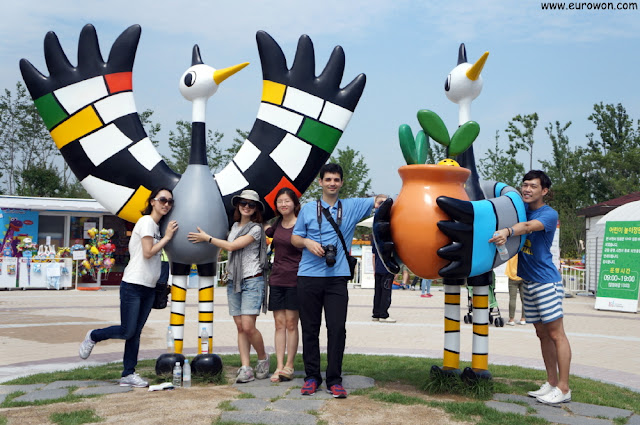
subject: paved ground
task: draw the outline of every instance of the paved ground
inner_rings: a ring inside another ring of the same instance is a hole
[[[110,325],[119,321],[118,291],[115,287],[100,291],[0,291],[0,382],[41,371],[48,371],[121,360],[123,343],[118,340],[98,344],[88,362],[77,358],[78,345],[88,329]],[[565,299],[565,325],[573,350],[572,373],[640,391],[640,319],[639,315],[593,310],[594,300],[588,296]],[[394,291],[391,315],[399,321],[394,324],[370,322],[373,290],[350,289],[350,303],[347,327],[347,353],[393,354],[441,358],[443,337],[443,293],[434,288],[434,298],[420,298],[417,291]],[[490,364],[518,365],[536,368],[543,367],[534,330],[531,325],[490,329]],[[556,423],[605,424],[612,423],[607,418],[630,415],[623,412],[604,412],[575,402],[564,409],[535,406],[537,413],[544,417],[552,414]],[[215,289],[214,350],[219,353],[234,353],[236,340],[235,327],[228,315],[225,289]],[[152,312],[142,336],[140,358],[155,358],[164,351],[166,328],[168,324],[169,309]],[[197,341],[197,289],[188,291],[185,355],[195,354]],[[271,315],[261,315],[257,327],[262,331],[268,351],[273,352],[273,320]],[[510,401],[534,401],[524,396],[521,400],[513,396],[497,395],[491,406],[502,409],[527,409]],[[471,358],[471,326],[462,324],[461,344],[463,361]],[[256,413],[266,408],[238,400],[240,412]],[[505,319],[508,306],[506,294],[496,294]],[[241,391],[272,385],[263,381],[250,386],[241,386]],[[277,412],[281,407],[270,402],[269,411]],[[633,416],[629,423],[640,424],[640,418]],[[582,415],[585,421],[575,421],[576,415]],[[461,314],[467,312],[464,303]],[[322,341],[327,341],[323,329]],[[275,388],[290,388],[284,384]],[[29,393],[41,391],[33,388]],[[60,392],[63,388],[50,389]],[[323,398],[315,397],[314,403]]]

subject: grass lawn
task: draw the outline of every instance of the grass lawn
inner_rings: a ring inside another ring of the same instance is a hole
[[[442,360],[408,357],[360,355],[344,355],[343,373],[361,375],[373,378],[376,382],[376,388],[352,392],[383,402],[408,405],[425,404],[442,409],[458,420],[464,420],[481,425],[486,424],[545,424],[542,419],[498,412],[485,406],[483,401],[491,398],[494,393],[503,393],[525,395],[527,391],[536,389],[546,380],[544,371],[514,366],[490,365],[493,381],[484,381],[472,387],[457,381],[443,386],[429,377],[430,365],[440,365]],[[589,379],[571,376],[572,401],[601,405],[629,410],[640,416],[640,394],[627,389]],[[4,384],[17,385],[53,382],[59,380],[115,380],[119,378],[122,368],[121,362],[106,365],[80,368],[69,371],[37,374],[11,381]],[[457,401],[451,402],[430,401],[413,395],[406,395],[401,392],[385,390],[385,386],[390,387],[397,384],[407,385],[425,394],[434,395],[456,395]],[[139,362],[137,372],[152,384],[165,382],[167,377],[158,377],[155,373],[155,360],[144,360]],[[53,403],[63,401],[69,402],[82,397],[68,396],[63,399],[32,403],[18,403],[11,401],[21,393],[9,394],[0,407],[4,408]],[[240,365],[239,355],[222,355],[226,373],[233,373]],[[214,378],[200,379],[193,377],[193,385],[228,384],[227,379],[221,374]],[[302,357],[296,356],[296,370],[303,370]],[[460,369],[471,365],[462,361]],[[82,412],[83,415],[91,416],[93,412]],[[322,355],[323,368],[327,357]],[[272,357],[272,371],[276,361]],[[4,423],[0,412],[0,425]]]

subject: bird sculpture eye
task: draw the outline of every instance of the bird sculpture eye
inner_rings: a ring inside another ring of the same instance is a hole
[[[451,74],[449,74],[445,82],[445,91],[449,92],[448,91],[450,90],[451,80]]]
[[[188,87],[190,87],[194,85],[196,80],[196,73],[193,71],[191,71],[187,73],[184,78],[184,84]]]

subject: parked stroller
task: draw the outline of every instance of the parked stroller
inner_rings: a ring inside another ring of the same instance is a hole
[[[495,295],[495,274],[493,274],[491,282],[488,293],[489,299],[489,323],[497,327],[504,327],[505,323],[501,316],[499,308]],[[473,287],[467,286],[468,296],[468,312],[463,319],[465,324],[473,324],[472,310],[473,311],[472,299],[473,295]]]

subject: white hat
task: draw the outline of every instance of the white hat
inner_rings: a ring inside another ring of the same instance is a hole
[[[235,207],[237,203],[240,199],[244,199],[254,201],[258,204],[261,212],[264,212],[264,204],[260,200],[260,198],[257,192],[253,190],[243,190],[240,194],[232,197],[231,202],[234,207]]]

